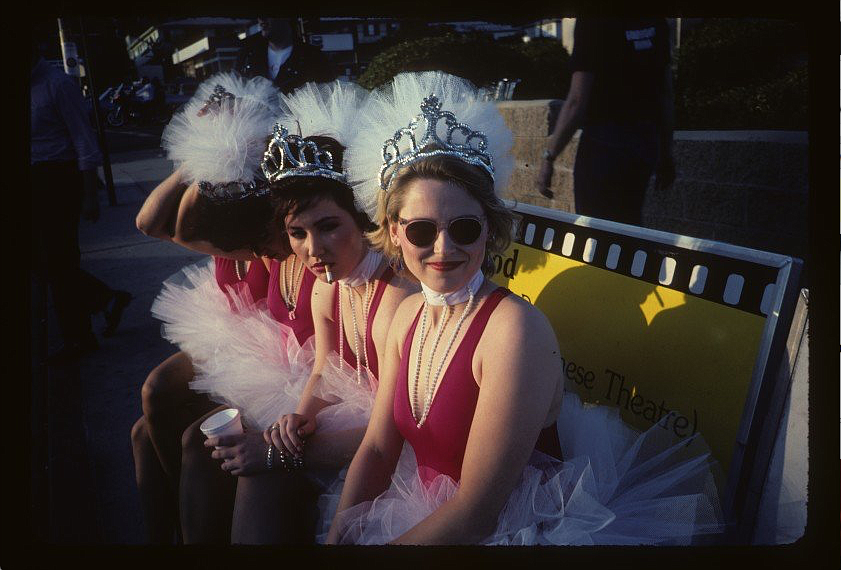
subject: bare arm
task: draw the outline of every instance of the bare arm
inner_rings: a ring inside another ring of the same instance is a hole
[[[577,71],[572,74],[570,89],[562,107],[552,133],[548,142],[547,148],[554,159],[565,147],[581,124],[588,105],[594,77],[593,72]]]
[[[548,189],[551,184],[553,169],[553,162],[566,146],[576,131],[581,125],[589,102],[594,76],[593,72],[577,71],[572,74],[569,92],[565,100],[548,141],[546,149],[550,156],[542,159],[538,182],[541,193],[551,198],[551,193]]]
[[[394,396],[401,357],[400,353],[401,345],[408,328],[407,319],[411,320],[419,303],[415,297],[415,301],[407,300],[400,305],[388,333],[378,388],[371,417],[364,437],[349,467],[339,504],[326,543],[335,544],[339,539],[342,526],[341,512],[354,505],[374,498],[387,489],[402,449],[403,439],[393,420],[393,408]]]
[[[143,204],[136,218],[136,226],[143,234],[163,240],[172,241],[175,233],[175,223],[182,195],[188,186],[182,179],[181,169],[176,169],[151,192]]]
[[[393,542],[401,544],[462,544],[479,542],[494,530],[499,513],[516,485],[531,454],[539,434],[561,394],[559,351],[554,333],[542,313],[520,301],[508,298],[504,300],[494,313],[488,325],[488,330],[508,332],[504,334],[484,335],[477,349],[479,360],[481,386],[466,448],[459,487],[452,499],[443,504],[425,519]]]
[[[282,415],[277,419],[282,429],[276,430],[267,430],[264,434],[265,439],[280,449],[285,448],[294,453],[299,454],[303,453],[303,440],[317,430],[316,416],[320,410],[330,405],[329,402],[315,396],[314,391],[320,379],[329,354],[336,349],[336,326],[332,318],[333,286],[316,280],[313,286],[311,304],[316,352],[313,367],[298,403],[295,413]],[[318,444],[314,442],[307,454],[308,460],[316,464],[332,461],[332,454],[328,457],[318,457],[314,454],[325,454],[324,450],[318,450]],[[335,444],[335,440],[331,440],[331,446]],[[353,442],[352,436],[348,441]]]

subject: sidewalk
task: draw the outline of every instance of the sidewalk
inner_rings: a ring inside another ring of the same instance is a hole
[[[112,170],[118,206],[109,206],[106,192],[101,193],[101,217],[96,223],[84,221],[80,224],[81,267],[114,288],[128,291],[135,297],[124,313],[116,334],[109,338],[100,336],[105,324],[101,314],[93,318],[93,326],[101,348],[74,366],[62,367],[51,366],[48,370],[48,444],[49,520],[47,542],[61,544],[138,544],[144,541],[143,523],[135,482],[130,437],[131,426],[141,414],[140,389],[148,371],[177,350],[160,336],[160,323],[151,317],[149,310],[163,280],[183,266],[204,257],[173,244],[144,236],[135,228],[135,217],[147,195],[171,170],[171,164],[157,148],[111,154]],[[62,344],[55,330],[54,314],[49,313],[48,352],[54,351]]]

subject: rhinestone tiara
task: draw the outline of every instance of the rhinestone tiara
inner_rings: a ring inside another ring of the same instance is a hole
[[[204,103],[204,105],[198,112],[198,116],[204,116],[210,109],[215,107],[218,108],[222,106],[223,101],[228,101],[232,103],[236,99],[235,95],[227,91],[221,84],[217,84],[212,93]]]
[[[411,120],[408,126],[397,131],[393,137],[384,142],[382,150],[383,165],[379,174],[380,188],[387,192],[397,172],[405,166],[418,160],[434,156],[453,156],[469,164],[483,168],[493,179],[494,175],[493,159],[487,149],[487,137],[481,132],[471,130],[469,126],[459,122],[452,112],[441,110],[442,104],[436,95],[432,94],[424,98],[420,106],[421,113]],[[447,129],[445,139],[440,138],[437,133],[438,121],[443,118]],[[426,123],[426,128],[420,141],[416,139],[415,130],[423,119]],[[402,154],[398,145],[404,136],[408,137],[410,149]],[[431,145],[435,146],[434,150],[423,150]],[[457,143],[456,137],[462,141]],[[478,146],[473,146],[474,140]]]
[[[264,156],[261,166],[264,175],[269,183],[275,182],[287,177],[300,176],[324,177],[347,184],[347,178],[343,173],[333,170],[333,157],[330,151],[319,148],[316,142],[306,139],[299,135],[290,134],[286,127],[276,123],[273,130],[273,135]]]

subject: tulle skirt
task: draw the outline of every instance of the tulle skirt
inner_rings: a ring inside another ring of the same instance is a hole
[[[211,258],[211,263],[202,263],[186,267],[166,280],[152,307],[152,315],[163,321],[162,335],[191,356],[195,374],[189,387],[198,392],[207,393],[212,400],[239,409],[246,427],[252,429],[267,429],[281,414],[294,412],[311,371],[314,358],[314,342],[312,338],[300,345],[291,328],[276,321],[267,310],[265,299],[253,304],[246,288],[238,289],[229,288],[227,297],[218,287]]]
[[[583,405],[576,394],[567,392],[558,421],[558,431],[565,460],[561,461],[537,451],[533,453],[517,485],[500,513],[495,531],[481,543],[491,545],[688,545],[699,537],[724,531],[720,505],[712,471],[715,467],[701,438],[696,435],[692,441],[674,441],[663,428],[656,425],[641,434],[625,425],[615,408]],[[373,500],[356,505],[342,513],[339,540],[346,544],[384,544],[398,537],[420,522],[455,494],[459,484],[441,473],[427,485],[420,480],[411,446],[406,444],[388,490]],[[321,500],[322,506],[335,508],[338,498],[325,493]],[[326,538],[326,526],[319,539]]]

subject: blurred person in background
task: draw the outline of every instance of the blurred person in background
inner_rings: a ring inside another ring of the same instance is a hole
[[[575,26],[573,51],[570,61],[572,73],[570,88],[544,152],[537,182],[541,194],[550,198],[554,161],[570,141],[577,129],[582,129],[574,166],[574,196],[576,213],[641,226],[645,192],[652,173],[656,174],[655,186],[660,190],[670,187],[675,177],[672,150],[673,126],[673,99],[669,31],[665,18],[603,19],[578,18]]]
[[[284,93],[288,93],[308,82],[329,82],[336,78],[336,74],[319,48],[303,42],[296,35],[293,19],[257,17],[257,21],[262,33],[244,39],[235,68],[246,77],[261,76],[273,81],[274,85]]]
[[[33,269],[35,275],[49,285],[64,346],[49,358],[54,363],[65,363],[98,349],[98,342],[91,328],[91,314],[103,312],[106,320],[105,337],[113,334],[126,307],[133,297],[128,292],[115,290],[80,268],[80,253],[78,239],[79,217],[95,222],[100,215],[97,194],[100,184],[96,170],[102,159],[86,105],[78,85],[72,78],[45,61],[42,42],[33,38],[31,49],[31,80],[30,167],[32,219]]]

